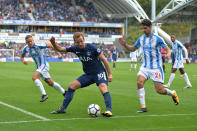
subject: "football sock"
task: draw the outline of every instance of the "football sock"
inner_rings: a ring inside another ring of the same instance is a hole
[[[132,70],[133,67],[133,64],[130,65]]]
[[[166,90],[166,94],[172,96],[173,96],[173,91],[172,91],[167,88],[163,88]]]
[[[107,110],[111,111],[111,97],[109,92],[107,92],[103,94],[106,107],[106,111]]]
[[[34,82],[39,89],[42,94],[42,95],[46,95],[45,89],[44,89],[43,85],[39,79],[35,79],[37,80],[34,80]]]
[[[135,70],[137,66],[137,65],[136,63],[135,66]]]
[[[183,76],[187,84],[187,85],[191,86],[191,84],[188,77],[187,73],[184,73]]]
[[[53,87],[62,93],[62,94],[65,93],[65,90],[57,83],[55,81]]]
[[[144,88],[140,88],[142,89],[138,89],[138,94],[141,106],[141,108],[146,108],[145,101],[145,92]]]
[[[116,64],[114,62],[113,64],[113,68],[116,68]]]
[[[169,78],[168,86],[170,86],[175,76],[175,73],[171,73],[170,80]]]
[[[74,91],[76,91],[70,88],[68,88],[68,90],[64,98],[64,99],[61,109],[63,111],[65,111],[67,107],[73,98],[74,94]]]

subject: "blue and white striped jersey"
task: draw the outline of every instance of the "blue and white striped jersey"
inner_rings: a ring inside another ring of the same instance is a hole
[[[47,59],[45,55],[45,50],[47,47],[47,43],[34,43],[34,45],[31,49],[28,45],[25,46],[22,52],[23,57],[28,51],[29,53],[33,59],[36,65],[37,70],[40,66],[46,66],[47,64]]]
[[[172,43],[172,50],[174,55],[174,59],[177,60],[182,61],[183,59],[182,50],[184,47],[184,46],[180,41],[176,40],[173,42]]]
[[[135,48],[139,48],[141,45],[142,49],[142,66],[145,68],[153,69],[157,68],[161,68],[162,66],[161,51],[161,47],[163,48],[167,46],[167,45],[163,39],[159,36],[153,33],[151,33],[153,34],[148,37],[145,36],[147,35],[143,35],[140,37],[138,39],[134,45]]]

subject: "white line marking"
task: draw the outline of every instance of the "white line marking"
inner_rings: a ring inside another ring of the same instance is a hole
[[[29,112],[23,109],[10,105],[1,101],[0,100],[0,104],[13,109],[24,113],[31,116],[38,118],[42,120],[51,120],[47,118],[36,114],[31,112]]]
[[[52,121],[64,121],[79,120],[94,120],[101,119],[105,119],[104,117],[100,117],[94,118],[88,117],[86,118],[74,118],[58,119],[53,119],[41,120],[37,120],[21,121],[14,121],[0,122],[0,124],[9,124],[24,123],[28,123],[37,122]],[[197,115],[197,113],[193,113],[189,114],[171,114],[155,115],[142,115],[126,116],[115,116],[108,118],[110,119],[125,118],[133,118],[148,117],[161,117],[176,116],[192,116]]]

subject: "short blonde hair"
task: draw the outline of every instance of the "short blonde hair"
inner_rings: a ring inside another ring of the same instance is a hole
[[[74,32],[73,38],[75,42],[75,39],[80,37],[81,36],[82,36],[84,40],[84,33],[80,32],[76,32],[75,34]]]

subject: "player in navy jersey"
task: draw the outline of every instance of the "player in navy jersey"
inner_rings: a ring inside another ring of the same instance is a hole
[[[142,55],[142,64],[138,73],[137,79],[138,93],[141,106],[141,110],[137,111],[137,113],[140,113],[147,112],[147,110],[145,102],[145,95],[144,84],[148,79],[152,79],[153,83],[154,81],[154,86],[157,92],[157,93],[165,95],[170,95],[176,105],[179,104],[179,99],[177,95],[176,91],[172,91],[166,88],[163,88],[164,78],[164,73],[162,67],[161,51],[161,47],[165,49],[166,53],[167,51],[166,58],[168,59],[170,58],[171,52],[167,45],[162,38],[152,32],[152,24],[150,20],[146,19],[144,19],[141,24],[144,35],[141,36],[133,46],[127,44],[125,40],[122,38],[119,39],[119,43],[129,50],[134,51],[139,48],[142,47],[143,52]]]
[[[113,62],[113,68],[115,71],[116,67],[116,62],[119,55],[118,51],[116,47],[117,46],[113,46],[113,50],[111,50],[111,58]]]
[[[45,54],[45,49],[48,48],[53,48],[52,44],[48,41],[44,43],[34,42],[33,38],[31,35],[27,35],[25,39],[27,44],[24,48],[21,55],[21,62],[26,65],[28,64],[28,62],[24,60],[25,54],[28,52],[33,59],[36,65],[36,72],[33,74],[32,79],[41,92],[42,93],[42,97],[40,101],[40,102],[44,102],[48,97],[44,88],[40,80],[38,80],[42,77],[45,82],[50,86],[52,86],[59,91],[64,95],[65,95],[66,91],[56,82],[53,81],[50,76],[49,71],[49,65],[47,62],[47,60]],[[63,58],[62,57],[60,53],[58,52],[56,52],[58,56],[59,59]]]
[[[99,48],[92,44],[85,44],[84,34],[80,32],[76,32],[73,37],[75,44],[74,46],[68,47],[69,48],[59,46],[55,41],[55,37],[51,42],[56,50],[62,52],[71,52],[76,54],[82,62],[84,74],[82,75],[70,84],[67,92],[64,99],[63,104],[60,109],[59,109],[55,111],[51,112],[52,114],[65,113],[67,108],[73,97],[75,90],[76,90],[80,88],[86,87],[92,84],[96,83],[104,97],[106,107],[106,111],[103,113],[103,116],[110,117],[112,116],[111,105],[111,97],[109,92],[108,91],[108,81],[111,82],[112,80],[112,74],[108,63],[105,57]],[[102,63],[102,61],[104,63],[104,67]],[[107,69],[107,74],[106,72]]]

